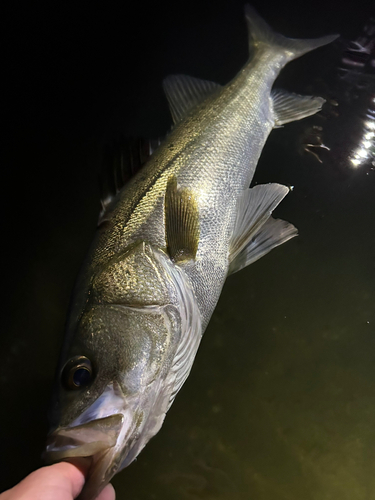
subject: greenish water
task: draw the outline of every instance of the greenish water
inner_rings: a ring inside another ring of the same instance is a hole
[[[366,103],[373,90],[358,91],[358,97],[337,78],[341,44],[292,64],[281,77],[280,86],[303,93],[325,92],[341,104],[340,117],[314,118],[273,131],[262,156],[254,182],[278,182],[295,186],[275,214],[295,224],[300,235],[229,279],[201,344],[192,372],[168,414],[160,433],[149,443],[135,462],[112,480],[120,500],[194,500],[372,500],[375,496],[375,257],[375,174],[370,159],[354,170],[347,156],[361,136]],[[197,19],[191,6],[182,20],[172,11],[173,23],[167,23],[161,12],[124,18],[123,33],[104,42],[105,34],[93,36],[102,21],[89,19],[80,11],[73,15],[73,42],[65,32],[66,12],[55,18],[57,34],[44,27],[36,45],[52,40],[54,60],[46,48],[33,68],[36,73],[19,72],[30,80],[21,86],[20,100],[9,126],[9,191],[15,193],[4,221],[3,289],[5,293],[0,357],[1,421],[0,431],[2,464],[1,489],[9,487],[39,465],[47,428],[46,414],[71,288],[95,229],[98,210],[96,182],[102,143],[124,133],[154,137],[164,134],[170,123],[160,87],[162,77],[173,71],[225,82],[235,74],[246,59],[246,36],[240,3],[225,4],[211,15],[207,3]],[[315,36],[338,30],[353,40],[371,12],[364,7],[349,14],[327,5],[328,13],[317,26],[318,12],[311,10],[311,23],[290,7],[289,15],[275,14],[270,5],[256,7],[277,30],[296,36]],[[301,154],[301,138],[312,125],[323,126],[324,141],[333,151],[321,151],[322,165],[310,154]],[[91,22],[89,42],[80,42],[78,55],[73,51],[83,22]],[[139,46],[133,48],[127,29],[134,23],[140,27]],[[66,59],[74,61],[72,72]],[[115,45],[123,38],[124,48]]]

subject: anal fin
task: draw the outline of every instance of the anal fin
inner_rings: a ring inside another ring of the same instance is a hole
[[[271,96],[273,103],[275,125],[278,126],[294,121],[302,119],[312,115],[320,111],[325,101],[322,97],[305,96],[280,90],[273,90]]]
[[[294,237],[298,235],[298,230],[291,224],[283,220],[270,217],[236,257],[229,265],[228,275],[236,272],[251,264],[262,257],[274,248]]]
[[[188,260],[195,259],[198,247],[200,231],[199,224],[199,209],[193,193],[189,188],[178,188],[176,176],[171,176],[168,182],[165,197],[165,222],[167,250],[171,258],[175,262],[183,262]]]
[[[269,184],[265,185],[259,185],[245,191],[238,202],[238,214],[230,250],[229,259],[229,274],[233,273],[250,264],[264,255],[273,248],[293,237],[297,235],[297,231],[294,226],[284,221],[276,220],[271,217],[271,213],[286,195],[289,191],[288,187],[278,184]]]

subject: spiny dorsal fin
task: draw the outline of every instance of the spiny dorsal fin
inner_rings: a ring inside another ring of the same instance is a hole
[[[172,260],[178,263],[189,260],[194,259],[198,248],[200,231],[199,224],[199,212],[198,205],[191,190],[187,188],[178,188],[177,183],[177,178],[173,175],[168,180],[165,198],[165,222],[167,250]]]
[[[280,184],[272,183],[274,184],[258,185],[250,189],[246,189],[239,200],[237,212],[237,219],[230,250],[229,262],[232,262],[248,244],[261,227],[267,220],[270,216],[272,212],[276,207],[289,192],[289,188]]]
[[[298,235],[298,230],[291,224],[283,220],[270,217],[253,237],[236,257],[235,259],[231,261],[229,266],[228,275],[236,272],[251,264],[269,252],[269,251],[294,237]]]
[[[220,85],[210,81],[199,79],[184,75],[170,75],[163,82],[163,87],[167,97],[173,120],[175,124],[187,115],[189,111],[204,101],[208,97],[221,87]]]
[[[114,198],[121,189],[149,158],[162,141],[159,139],[155,140],[151,140],[140,138],[131,138],[127,137],[119,140],[111,146],[107,146],[105,149],[100,176],[101,206],[101,211],[99,217],[99,225],[103,222],[106,213]]]
[[[272,91],[271,96],[273,102],[273,106],[275,125],[282,125],[289,122],[302,119],[312,115],[320,111],[325,101],[322,97],[304,96],[277,89]]]

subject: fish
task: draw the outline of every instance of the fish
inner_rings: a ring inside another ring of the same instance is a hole
[[[103,199],[97,231],[74,287],[50,410],[51,428],[44,455],[47,463],[85,458],[90,461],[86,481],[79,498],[85,500],[94,499],[116,473],[129,465],[161,427],[167,412],[189,374],[203,334],[217,303],[227,277],[254,262],[272,249],[297,235],[297,230],[291,223],[271,217],[273,210],[289,192],[289,187],[274,183],[249,187],[265,142],[272,129],[319,112],[324,102],[322,97],[304,96],[273,89],[274,80],[289,61],[333,41],[337,34],[309,40],[287,38],[274,32],[252,7],[247,5],[245,11],[251,56],[233,80],[224,86],[184,75],[168,76],[163,83],[174,124],[172,129],[133,176],[122,186]]]

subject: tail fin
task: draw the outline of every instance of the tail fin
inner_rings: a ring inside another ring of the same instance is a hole
[[[250,47],[257,47],[264,45],[277,49],[278,47],[285,54],[287,62],[297,58],[308,52],[325,45],[336,39],[340,35],[330,35],[315,39],[294,39],[285,37],[273,31],[272,29],[249,4],[246,4],[245,9],[245,14],[249,32],[250,40]]]

